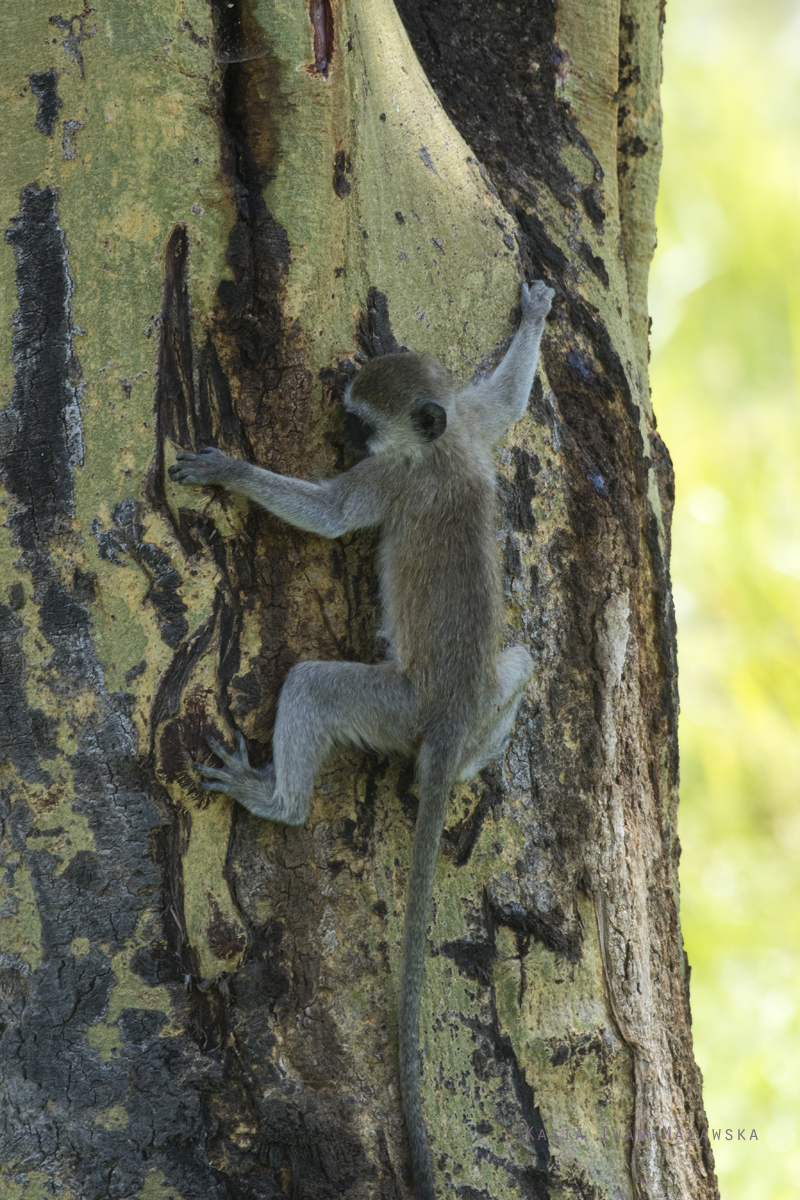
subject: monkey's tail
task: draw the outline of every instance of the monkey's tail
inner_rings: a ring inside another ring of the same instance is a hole
[[[456,777],[456,771],[463,740],[458,731],[438,729],[435,735],[427,736],[421,747],[418,763],[420,799],[407,893],[399,1004],[399,1051],[401,1088],[404,1113],[411,1151],[416,1200],[435,1200],[434,1176],[422,1108],[418,1052],[420,1004],[426,935],[432,898],[434,873],[450,790]]]

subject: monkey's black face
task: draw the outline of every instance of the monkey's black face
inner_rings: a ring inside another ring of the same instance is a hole
[[[360,457],[365,457],[369,452],[368,440],[376,433],[375,427],[355,413],[348,412],[343,431],[343,438],[345,446],[350,452]]]

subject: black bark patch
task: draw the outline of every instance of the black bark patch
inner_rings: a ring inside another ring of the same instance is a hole
[[[214,442],[214,433],[207,392],[195,389],[195,363],[188,278],[188,239],[185,227],[180,225],[173,230],[167,245],[165,257],[165,274],[160,321],[161,330],[159,342],[154,403],[155,437],[155,456],[147,481],[148,499],[167,515],[176,532],[181,536],[166,503],[164,457],[164,444],[167,437],[182,448],[200,449]],[[180,539],[189,554],[196,548]]]
[[[625,371],[607,328],[599,319],[598,310],[579,299],[570,297],[567,303],[569,321],[573,330],[587,339],[603,369],[605,380],[598,375],[598,390],[609,399],[619,396],[625,405],[633,426],[638,432],[639,411],[634,403]],[[639,436],[639,458],[643,453],[643,444]]]
[[[234,924],[221,910],[217,901],[212,897],[210,903],[211,914],[206,933],[209,946],[217,958],[224,960],[231,958],[238,958],[246,945],[246,939],[239,926]]]
[[[372,357],[405,351],[408,349],[396,340],[391,326],[386,295],[373,286],[368,290],[366,308],[360,319],[358,331],[360,344],[367,356]]]
[[[656,625],[661,663],[658,710],[666,728],[668,753],[667,758],[668,775],[672,783],[676,785],[678,781],[678,738],[677,719],[679,707],[677,656],[677,628],[668,559],[662,550],[656,516],[651,511],[647,516],[645,524],[646,539],[654,576],[657,586],[654,597],[656,608]]]
[[[155,450],[146,485],[147,498],[167,519],[187,556],[209,549],[225,580],[226,593],[231,589],[231,566],[238,570],[242,587],[250,582],[249,556],[242,551],[253,535],[255,515],[249,516],[241,543],[233,542],[229,552],[218,535],[214,521],[193,509],[179,508],[176,514],[166,500],[165,447],[167,439],[180,447],[199,449],[223,441],[234,457],[253,458],[252,448],[234,410],[231,390],[210,334],[199,351],[194,346],[188,276],[188,240],[185,228],[177,225],[170,238],[166,253],[157,377],[154,401]],[[149,598],[161,605],[162,637],[174,648],[187,629],[176,593],[181,578],[169,574],[171,567],[158,547],[145,550],[141,561],[153,578],[155,587]],[[105,531],[103,552],[108,557],[116,553],[114,531]],[[125,540],[136,548],[136,540],[126,535]],[[226,505],[232,501],[222,493],[221,502]]]
[[[587,155],[597,173],[601,168],[570,116],[568,106],[557,101],[555,83],[562,54],[555,41],[556,32],[554,6],[550,1],[532,6],[505,6],[501,11],[479,0],[442,0],[434,6],[422,0],[399,0],[397,7],[422,66],[453,122],[502,187],[509,183],[529,191],[524,174],[512,164],[525,164],[525,172],[551,189],[561,204],[574,206],[574,178],[561,159],[564,143],[575,145]]]
[[[503,556],[503,561],[504,567],[508,575],[514,578],[520,577],[523,572],[523,565],[519,543],[513,535],[509,535],[505,540]]]
[[[38,131],[47,136],[52,136],[59,109],[63,103],[57,92],[57,74],[55,68],[51,68],[48,72],[35,73],[28,76],[32,92],[38,101],[38,108],[35,126]]]
[[[665,730],[668,745],[667,764],[668,779],[673,786],[677,786],[679,773],[679,760],[677,734],[677,717],[679,705],[677,653],[677,629],[670,575],[671,541],[671,526],[675,497],[675,485],[673,465],[668,449],[657,431],[653,429],[649,432],[650,458],[656,478],[661,504],[664,543],[662,547],[657,521],[653,513],[649,513],[645,529],[648,547],[658,588],[656,603],[656,618],[662,671],[660,682],[659,711]],[[654,779],[654,789],[657,795],[661,787]]]
[[[346,1093],[328,1094],[327,1076],[346,1077],[346,1052],[340,1044],[326,1004],[318,1004],[319,963],[308,941],[306,919],[297,901],[313,887],[310,874],[290,845],[268,865],[253,831],[257,823],[241,809],[234,825],[224,874],[248,934],[244,961],[230,981],[230,1040],[225,1055],[225,1104],[214,1109],[222,1114],[219,1124],[211,1133],[208,1149],[212,1161],[225,1161],[225,1179],[233,1181],[243,1196],[285,1195],[287,1178],[298,1195],[331,1198],[352,1194],[362,1182],[376,1179],[376,1165],[369,1161],[357,1131],[352,1105]],[[318,1071],[307,1057],[316,1078],[285,1088],[276,1065],[275,1024],[294,1012],[300,1014],[310,1005],[314,1019],[307,1022],[306,1052],[319,1062]],[[272,893],[276,868],[284,878],[280,899],[266,919],[260,918],[254,901],[263,880]],[[253,1138],[245,1149],[238,1133],[244,1113]]]
[[[217,595],[212,615],[200,624],[188,640],[179,647],[169,666],[164,673],[152,709],[152,718],[153,730],[160,721],[177,715],[182,694],[194,666],[208,647],[214,634],[218,615],[219,598]]]
[[[17,502],[12,508],[8,523],[24,551],[41,547],[74,512],[73,464],[82,461],[80,400],[83,388],[80,366],[74,354],[70,302],[72,283],[68,269],[66,240],[57,215],[58,192],[30,184],[20,194],[20,213],[5,232],[6,241],[12,245],[15,257],[18,306],[13,319],[12,358],[15,373],[12,399],[0,414],[0,464],[5,474],[7,488]]]
[[[512,447],[512,457],[515,467],[513,484],[503,477],[499,477],[499,485],[505,508],[506,518],[514,530],[531,532],[535,530],[537,523],[532,510],[532,501],[536,494],[536,477],[542,468],[539,457],[520,447]]]
[[[557,907],[553,910],[544,914],[518,903],[493,904],[491,909],[493,918],[497,924],[501,924],[526,937],[532,937],[551,951],[572,962],[580,961],[582,953],[582,944],[579,929],[567,927],[563,912]]]
[[[646,142],[640,136],[635,136],[632,138],[623,140],[619,147],[619,153],[624,156],[638,157],[642,157],[648,153],[649,148]]]
[[[147,577],[149,585],[143,601],[152,603],[157,612],[160,632],[165,643],[174,649],[188,632],[188,622],[184,614],[188,609],[178,593],[184,580],[173,566],[166,552],[155,544],[143,541],[144,527],[139,518],[139,504],[130,498],[115,505],[112,515],[115,525],[101,532],[97,518],[92,523],[92,531],[96,537],[100,557],[121,566],[125,565],[119,554],[130,556],[141,568]]]
[[[351,185],[347,177],[352,171],[349,155],[343,150],[339,150],[336,155],[334,161],[333,186],[336,193],[341,199],[351,194]]]
[[[530,255],[539,276],[550,273],[560,277],[567,265],[567,259],[564,253],[548,234],[543,223],[536,215],[517,205],[515,214],[525,238]]]
[[[232,63],[225,70],[222,87],[221,122],[221,144],[224,168],[235,186],[237,216],[229,241],[227,258],[235,279],[220,285],[217,291],[225,312],[218,326],[239,348],[246,366],[259,370],[267,369],[266,387],[274,387],[280,381],[273,362],[282,324],[280,294],[291,257],[287,234],[270,213],[264,201],[263,186],[273,170],[271,161],[265,158],[267,148],[262,143],[265,138],[278,139],[279,133],[270,117],[271,92],[278,82],[258,74],[269,71],[269,59],[261,66],[257,61]],[[224,0],[215,0],[214,11],[224,8]],[[267,96],[262,96],[260,89],[267,88]]]
[[[480,777],[485,787],[479,801],[472,811],[461,821],[445,828],[442,836],[443,850],[451,856],[455,866],[460,867],[468,862],[480,836],[486,818],[489,812],[501,804],[503,798],[502,783],[497,767],[489,767],[481,771]]]
[[[40,605],[40,628],[51,645],[57,648],[65,642],[82,641],[89,627],[89,615],[83,606],[75,602],[66,590],[54,583],[47,590]]]
[[[510,1067],[513,1086],[521,1116],[525,1123],[528,1139],[535,1143],[536,1163],[534,1168],[526,1173],[524,1195],[529,1195],[535,1200],[546,1200],[549,1196],[548,1182],[551,1159],[548,1140],[539,1108],[536,1104],[534,1090],[527,1080],[524,1069],[519,1063],[510,1036],[501,1033],[493,988],[492,993],[492,1040],[494,1044],[494,1056],[497,1061],[506,1063]],[[496,931],[494,915],[487,897],[485,897],[484,910],[490,942],[495,943]]]
[[[442,948],[442,952],[455,961],[467,976],[489,990],[490,1020],[466,1019],[465,1023],[473,1029],[476,1045],[473,1055],[473,1068],[478,1079],[495,1081],[501,1071],[508,1071],[518,1109],[519,1118],[524,1123],[528,1142],[536,1162],[525,1169],[486,1150],[479,1150],[479,1155],[507,1173],[516,1191],[527,1200],[548,1200],[549,1194],[551,1157],[545,1128],[532,1086],[528,1083],[524,1069],[518,1061],[511,1038],[502,1032],[498,1015],[492,967],[497,958],[496,945],[497,920],[488,895],[484,893],[482,909],[477,914],[472,946],[463,939]],[[520,949],[520,958],[528,951],[524,947]]]
[[[607,290],[609,287],[609,278],[608,273],[602,258],[593,254],[590,248],[584,241],[579,244],[579,252],[582,259]]]
[[[147,664],[146,660],[142,660],[125,673],[125,681],[128,686],[137,678],[143,674],[144,674],[147,669]]]
[[[553,414],[549,402],[545,399],[542,381],[538,373],[535,379],[529,403],[529,410],[534,421],[539,427],[551,427],[553,422]]]
[[[213,15],[214,27],[213,47],[217,62],[233,64],[259,57],[266,52],[263,36],[257,22],[250,20],[250,7],[245,0],[211,0],[210,7]]]
[[[285,1181],[291,1179],[292,1195],[320,1200],[337,1200],[355,1193],[354,1189],[377,1179],[377,1166],[369,1160],[358,1136],[350,1107],[342,1097],[318,1095],[305,1088],[297,1096],[262,1096],[251,1093],[246,1097],[258,1123],[258,1147],[254,1156],[237,1149],[237,1119],[221,1121],[216,1135],[209,1140],[209,1154],[214,1159],[216,1146],[224,1146],[229,1167],[225,1174],[235,1181],[239,1195],[262,1198],[286,1196]]]
[[[26,600],[24,588],[22,584],[18,581],[9,585],[7,590],[9,598],[9,607],[14,611],[19,611],[24,607]]]
[[[581,200],[585,211],[597,229],[601,231],[606,215],[598,195],[598,190],[593,186],[587,186],[581,190]]]
[[[41,758],[52,759],[57,756],[57,748],[54,738],[54,723],[39,710],[29,708],[26,687],[27,671],[23,648],[24,626],[9,605],[0,604],[0,762],[14,764],[24,780],[49,784],[52,777],[38,765]]]
[[[497,956],[495,947],[493,943],[474,943],[464,938],[456,941],[443,943],[439,948],[439,952],[454,961],[461,974],[470,979],[477,980],[486,985],[491,983],[493,966]]]

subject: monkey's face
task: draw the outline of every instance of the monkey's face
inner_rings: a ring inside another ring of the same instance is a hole
[[[343,438],[346,449],[360,459],[370,454],[370,440],[374,437],[376,430],[374,425],[354,411],[347,409],[347,415],[343,432]]]
[[[447,401],[449,393],[449,378],[443,368],[433,361],[410,354],[393,354],[374,359],[364,367],[345,394],[344,405],[348,415],[344,431],[345,446],[357,455],[391,452],[411,455],[422,452],[425,446],[441,437],[447,426]]]

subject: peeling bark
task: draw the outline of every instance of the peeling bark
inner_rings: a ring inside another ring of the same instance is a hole
[[[6,19],[7,126],[16,132],[1,150],[8,222],[0,301],[10,357],[2,377],[0,453],[7,520],[0,534],[0,879],[0,1192],[106,1198],[407,1197],[412,1194],[397,1083],[395,998],[406,879],[416,806],[412,766],[343,753],[325,769],[306,828],[275,829],[198,786],[190,761],[240,728],[255,762],[267,761],[275,700],[288,668],[303,658],[377,660],[373,538],[366,533],[325,544],[217,491],[187,492],[167,476],[178,449],[212,445],[292,475],[327,475],[346,468],[339,398],[360,361],[406,347],[433,352],[466,380],[499,362],[514,328],[520,276],[545,278],[557,293],[528,414],[498,455],[508,639],[529,645],[538,668],[504,764],[454,794],[438,867],[422,1015],[423,1094],[440,1191],[467,1199],[570,1197],[717,1197],[691,1032],[677,890],[677,682],[668,552],[673,472],[648,402],[646,291],[660,150],[659,0],[489,8],[478,0],[322,0],[275,6],[263,0],[155,0],[143,26],[123,0],[109,0],[75,15],[18,10]]]

